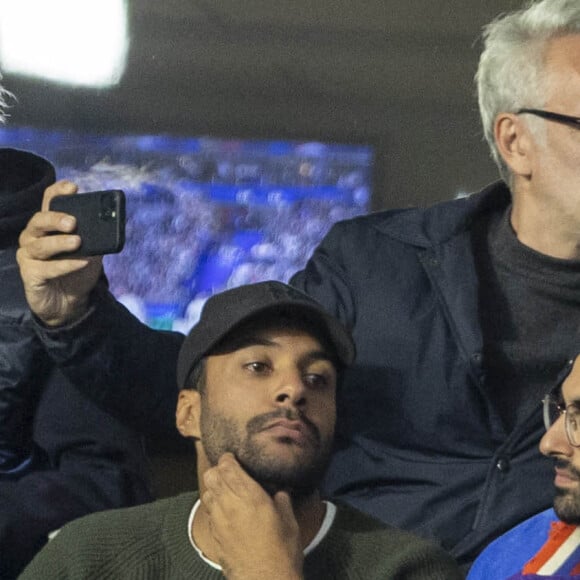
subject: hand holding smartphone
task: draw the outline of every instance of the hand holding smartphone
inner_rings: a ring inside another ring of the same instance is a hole
[[[120,252],[123,248],[125,239],[125,196],[123,190],[105,190],[71,195],[63,195],[55,197],[50,201],[49,207],[50,211],[59,211],[76,217],[77,226],[74,233],[81,237],[81,245],[79,249],[73,252],[59,255],[54,257],[79,257],[101,255]]]

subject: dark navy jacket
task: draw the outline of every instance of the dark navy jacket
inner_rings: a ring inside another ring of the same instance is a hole
[[[297,273],[292,282],[316,298],[352,328],[358,351],[357,363],[346,375],[339,400],[339,444],[325,483],[328,492],[385,521],[436,538],[462,562],[469,562],[493,537],[551,504],[553,492],[551,465],[536,449],[543,429],[540,408],[511,434],[505,433],[498,414],[491,406],[484,387],[483,345],[478,316],[478,286],[472,248],[472,224],[487,212],[503,212],[509,203],[509,192],[503,184],[496,184],[470,198],[439,204],[430,208],[384,212],[345,221],[333,227],[303,272]],[[68,328],[48,330],[39,326],[37,330],[54,358],[86,393],[139,428],[172,430],[176,395],[175,363],[182,336],[145,328],[101,288],[94,293],[93,308],[84,320]]]
[[[71,520],[94,511],[151,501],[147,463],[140,436],[100,409],[71,385],[50,360],[36,334],[24,295],[15,256],[18,234],[35,211],[39,210],[44,189],[54,181],[54,170],[48,162],[30,153],[0,148],[0,579],[13,578],[46,542],[49,533]]]
[[[553,497],[553,473],[550,462],[540,455],[537,446],[543,431],[539,400],[536,411],[511,433],[505,432],[497,410],[493,408],[485,390],[483,343],[478,310],[478,283],[472,246],[473,224],[488,212],[503,212],[510,201],[509,190],[500,182],[469,198],[438,204],[430,208],[383,212],[343,222],[334,226],[305,268],[291,282],[314,297],[352,328],[359,355],[345,380],[339,410],[341,439],[327,476],[327,491],[387,522],[438,538],[462,563],[471,560],[492,537],[550,505]],[[562,367],[567,364],[567,353],[562,353]]]

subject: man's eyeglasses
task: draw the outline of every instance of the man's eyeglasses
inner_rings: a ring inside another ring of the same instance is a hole
[[[576,129],[580,129],[580,117],[575,117],[553,112],[539,109],[528,108],[524,108],[517,111],[516,114],[530,114],[552,121],[563,124]]]
[[[580,409],[577,404],[573,403],[566,406],[552,395],[546,395],[543,400],[543,413],[544,425],[547,431],[563,414],[565,421],[565,430],[569,444],[574,447],[580,447]]]

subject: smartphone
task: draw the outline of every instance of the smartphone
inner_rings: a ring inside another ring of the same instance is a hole
[[[50,201],[49,210],[58,211],[74,216],[77,222],[75,233],[81,237],[81,245],[79,249],[73,252],[62,254],[55,257],[91,256],[118,253],[123,249],[125,238],[125,196],[123,190],[105,190],[69,195],[57,196]]]

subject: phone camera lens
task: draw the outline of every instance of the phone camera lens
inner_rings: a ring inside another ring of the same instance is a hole
[[[107,192],[102,195],[100,201],[100,218],[105,221],[109,221],[113,220],[116,216],[116,208],[115,199],[112,193]]]

